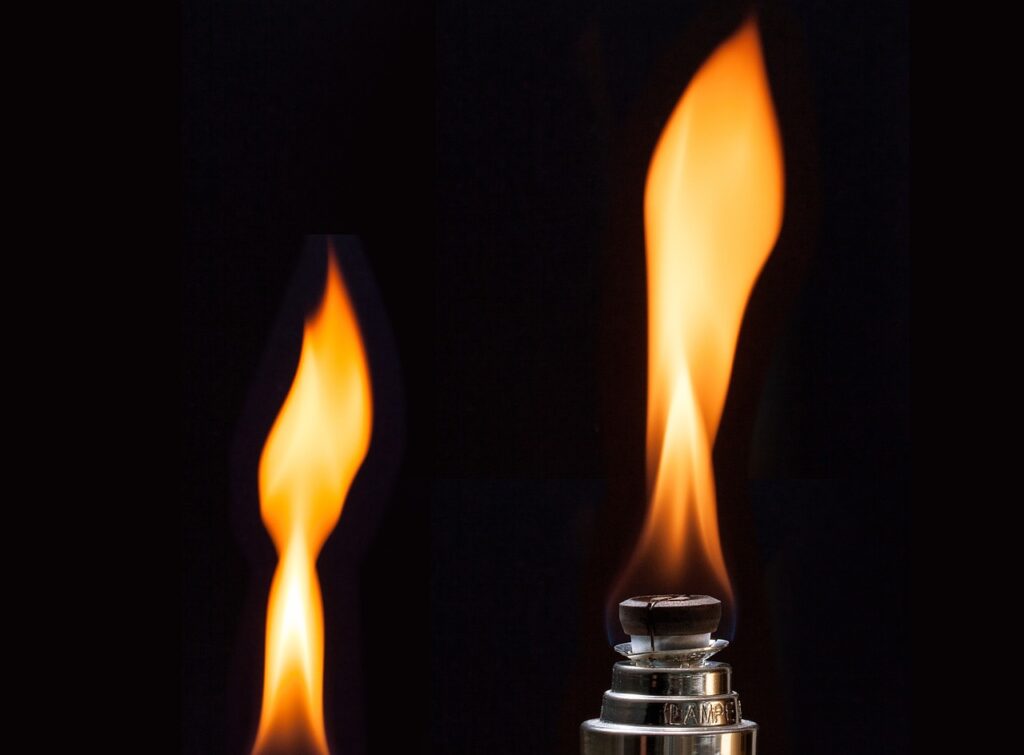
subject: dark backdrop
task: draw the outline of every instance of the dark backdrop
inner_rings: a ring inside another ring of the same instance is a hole
[[[739,19],[742,7],[718,3],[516,3],[503,9],[487,3],[400,7],[393,3],[185,4],[183,15],[184,362],[183,751],[241,752],[254,731],[258,689],[260,576],[273,566],[269,543],[250,552],[259,529],[240,532],[236,514],[248,474],[239,444],[281,325],[300,316],[304,274],[303,233],[355,231],[393,337],[404,410],[392,490],[348,586],[325,587],[325,602],[354,607],[359,647],[339,649],[328,625],[328,715],[343,753],[347,729],[357,729],[367,752],[394,752],[396,731],[425,752],[572,752],[578,721],[596,714],[612,661],[603,626],[603,595],[639,525],[642,500],[645,318],[640,206],[646,162],[661,124],[699,62]],[[715,458],[728,558],[739,588],[739,616],[732,658],[746,714],[762,723],[761,751],[900,752],[908,749],[907,676],[899,661],[908,629],[909,339],[907,8],[898,2],[763,3],[761,18],[787,158],[787,212],[780,244],[751,302]],[[343,653],[359,655],[358,686],[345,685]],[[341,714],[358,697],[362,715]]]

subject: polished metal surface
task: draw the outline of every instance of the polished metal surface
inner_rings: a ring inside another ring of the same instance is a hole
[[[601,718],[604,722],[638,725],[682,727],[715,727],[736,724],[739,719],[738,695],[733,694],[708,697],[673,697],[668,700],[662,696],[650,696],[628,695],[607,691],[604,696]]]
[[[612,691],[642,695],[719,695],[731,692],[731,667],[726,663],[710,662],[698,667],[646,667],[627,662],[619,662],[614,665],[612,675]]]
[[[747,721],[712,733],[700,728],[682,730],[607,724],[597,719],[583,723],[581,730],[581,746],[583,755],[756,755],[757,724]]]
[[[702,633],[716,630],[720,613],[720,601],[709,596],[677,595],[645,595],[620,602],[620,620],[631,641],[614,648],[629,659],[614,664],[611,687],[604,695],[600,718],[583,722],[580,733],[582,755],[756,755],[757,724],[743,719],[739,696],[731,687],[731,666],[707,660],[729,643]]]
[[[755,755],[757,724],[744,720],[738,694],[731,689],[731,667],[724,663],[706,661],[703,653],[681,658],[674,652],[655,652],[632,660],[617,662],[613,668],[611,688],[604,695],[600,718],[585,722],[581,727],[581,753],[587,755]],[[715,649],[713,644],[703,650]]]

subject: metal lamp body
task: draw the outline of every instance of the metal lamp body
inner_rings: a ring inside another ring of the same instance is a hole
[[[743,719],[738,694],[731,689],[731,667],[726,663],[707,662],[692,666],[663,666],[626,661],[615,663],[611,689],[605,691],[600,718],[584,722],[581,727],[581,755],[756,755],[757,723]]]

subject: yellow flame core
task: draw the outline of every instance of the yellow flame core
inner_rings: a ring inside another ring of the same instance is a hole
[[[339,519],[347,491],[367,451],[371,432],[372,404],[368,367],[358,326],[333,250],[329,247],[325,290],[318,310],[306,320],[299,363],[290,390],[265,443],[259,465],[259,487],[262,517],[280,557],[270,588],[267,616],[264,683],[260,723],[253,753],[263,755],[271,753],[328,753],[323,714],[324,631],[321,592],[314,564],[322,546]]]
[[[725,401],[742,317],[754,284],[777,239],[782,219],[784,184],[782,150],[756,23],[752,17],[714,51],[692,79],[662,132],[649,167],[645,195],[649,332],[647,452],[649,507],[631,571],[637,570],[640,561],[654,561],[643,566],[681,590],[685,585],[688,571],[699,565],[712,574],[727,601],[733,596],[719,537],[711,453]]]

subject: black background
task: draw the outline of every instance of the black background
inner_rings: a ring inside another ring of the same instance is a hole
[[[435,752],[573,752],[578,722],[596,714],[613,658],[605,638],[603,595],[639,525],[642,490],[645,326],[641,216],[642,183],[653,140],[698,63],[740,21],[742,6],[727,4],[546,3],[413,5],[317,2],[302,4],[184,4],[182,106],[184,293],[183,751],[245,752],[258,714],[263,600],[274,554],[260,532],[252,492],[259,435],[274,413],[297,343],[288,341],[318,285],[316,249],[304,247],[305,233],[359,232],[363,245],[348,264],[368,267],[361,316],[391,325],[394,358],[382,324],[371,341],[396,404],[373,443],[378,475],[361,474],[354,491],[367,508],[376,493],[388,506],[364,518],[363,539],[339,527],[321,559],[328,624],[327,723],[338,751],[394,752],[396,732],[412,747]],[[908,630],[909,364],[909,57],[906,6],[887,2],[776,2],[760,7],[766,55],[787,151],[787,212],[780,243],[751,301],[715,458],[726,549],[740,597],[732,657],[745,713],[762,724],[761,751],[903,752],[910,744],[903,712],[909,681],[898,660]]]

